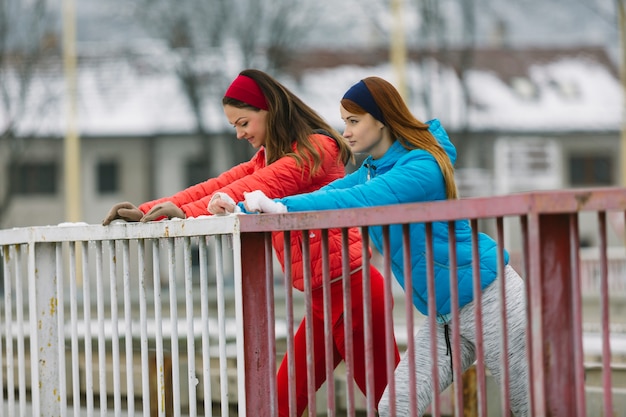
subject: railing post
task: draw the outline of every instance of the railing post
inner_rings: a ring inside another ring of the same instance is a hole
[[[38,390],[38,393],[33,392],[33,402],[39,396],[39,416],[60,416],[60,406],[59,349],[58,338],[63,336],[58,334],[58,310],[64,306],[58,306],[58,295],[56,291],[56,280],[64,278],[56,276],[55,243],[39,243],[29,245],[29,268],[30,284],[34,284],[34,288],[31,288],[30,302],[36,305],[30,307],[30,311],[35,313],[36,327],[31,329],[31,344],[36,339],[36,349],[31,348],[31,366],[37,368],[39,385],[32,384],[32,390]],[[33,323],[33,316],[30,321]],[[34,294],[35,300],[32,300]]]
[[[534,411],[544,409],[548,416],[577,416],[576,404],[575,373],[575,326],[581,324],[575,322],[573,311],[572,269],[570,258],[570,223],[568,214],[541,214],[532,220],[538,221],[538,241],[529,243],[538,247],[534,254],[538,254],[539,258],[530,259],[530,263],[539,262],[530,270],[539,271],[539,280],[533,280],[534,284],[539,283],[540,291],[533,294],[541,294],[540,317],[535,314],[531,314],[531,320],[541,319],[542,346],[535,344],[535,348],[541,346],[542,352],[534,352],[543,356],[543,384],[545,407],[535,407],[531,415],[535,415]],[[536,397],[534,401],[540,401],[542,396]],[[532,381],[533,385],[540,381]]]
[[[248,416],[272,416],[273,405],[269,399],[270,385],[276,373],[276,369],[270,369],[269,355],[274,353],[269,351],[268,334],[267,293],[266,278],[265,237],[264,233],[241,233],[241,242],[242,284],[245,376],[246,411]]]

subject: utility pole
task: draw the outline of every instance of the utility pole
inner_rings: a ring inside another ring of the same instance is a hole
[[[76,25],[75,0],[63,0],[63,50],[64,74],[66,89],[66,130],[64,146],[64,183],[66,208],[66,221],[71,222],[79,222],[82,216],[81,207],[80,140],[77,127],[77,91],[76,68],[77,64],[76,49]]]
[[[622,121],[620,155],[621,185],[626,188],[626,0],[616,0],[617,8],[617,14],[619,29],[620,43],[619,41],[620,71],[620,76],[622,84]]]
[[[391,44],[390,53],[390,60],[396,75],[396,87],[401,95],[406,101],[407,97],[406,76],[406,68],[407,54],[405,41],[404,18],[403,20],[404,8],[403,0],[391,0],[392,22]]]

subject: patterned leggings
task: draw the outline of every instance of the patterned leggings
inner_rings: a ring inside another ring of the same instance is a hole
[[[525,292],[523,280],[510,265],[505,268],[507,310],[510,405],[515,416],[528,417],[529,398],[528,367],[526,355],[526,327]],[[501,387],[502,379],[500,338],[501,334],[499,298],[499,286],[493,282],[482,292],[483,338],[485,357],[485,364]],[[417,388],[417,415],[422,416],[432,400],[433,390],[431,373],[430,336],[430,325],[428,319],[415,336],[415,368]],[[463,371],[474,363],[476,354],[475,349],[474,301],[460,309],[460,344]],[[395,372],[396,416],[410,416],[409,367],[409,358],[405,353]],[[437,357],[439,373],[439,392],[451,385],[453,378],[450,357],[447,348],[443,324],[437,324]],[[387,388],[379,404],[379,416],[390,416],[390,400]]]

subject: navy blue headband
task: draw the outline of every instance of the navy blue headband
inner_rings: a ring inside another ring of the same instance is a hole
[[[350,88],[344,95],[343,98],[351,100],[380,122],[385,123],[384,118],[380,109],[363,80],[361,80]]]

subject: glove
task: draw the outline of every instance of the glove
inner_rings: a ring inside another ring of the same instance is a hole
[[[257,190],[252,192],[244,193],[245,200],[244,204],[247,211],[251,212],[276,213],[288,213],[287,207],[283,204],[267,197],[261,190]]]
[[[143,223],[159,219],[160,218],[165,217],[169,219],[178,218],[185,219],[186,215],[181,208],[180,208],[173,203],[168,201],[164,202],[155,206],[139,220]]]
[[[135,222],[139,221],[144,215],[144,213],[131,203],[127,202],[123,202],[114,205],[110,210],[107,216],[103,219],[102,224],[104,226],[109,225],[113,220],[120,219],[129,222]]]
[[[234,200],[227,194],[222,192],[216,192],[212,197],[207,207],[207,211],[212,214],[217,214],[215,215],[223,214],[238,213],[242,210],[236,205]]]

